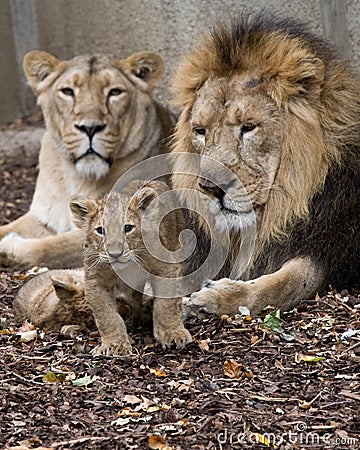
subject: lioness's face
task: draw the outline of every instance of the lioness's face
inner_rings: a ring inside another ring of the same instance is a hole
[[[123,159],[136,149],[139,144],[139,137],[146,121],[147,109],[152,100],[149,94],[160,78],[163,66],[161,58],[157,55],[149,53],[139,53],[122,60],[106,55],[78,56],[69,61],[61,61],[46,52],[30,52],[24,59],[24,69],[30,84],[38,96],[38,102],[42,107],[47,127],[68,161],[74,165],[78,173],[85,178],[98,180],[106,175],[116,159]]]
[[[280,161],[283,138],[282,118],[281,113],[272,100],[262,92],[260,80],[253,76],[237,75],[230,78],[208,80],[198,91],[192,108],[188,125],[191,144],[196,153],[208,156],[226,167],[223,171],[218,164],[212,165],[208,158],[201,160],[196,188],[217,203],[222,214],[229,217],[249,214],[252,205],[255,210],[265,204],[273,184]],[[229,177],[229,170],[233,173],[234,177]]]

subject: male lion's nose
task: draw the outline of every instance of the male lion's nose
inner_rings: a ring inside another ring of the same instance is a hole
[[[83,125],[79,125],[75,124],[75,127],[80,131],[84,133],[91,139],[95,134],[104,130],[106,126],[106,124],[97,124],[90,126]]]
[[[211,194],[221,201],[224,197],[225,196],[225,192],[222,188],[222,187],[210,181],[203,178],[201,178],[199,182],[199,185],[201,189]]]

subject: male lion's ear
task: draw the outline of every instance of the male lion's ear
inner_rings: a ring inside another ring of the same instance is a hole
[[[54,56],[47,52],[43,51],[31,51],[25,55],[23,63],[23,69],[26,77],[28,81],[28,83],[37,95],[41,92],[43,88],[47,83],[44,83],[44,80],[48,78],[57,68],[61,61]]]
[[[145,211],[152,201],[158,196],[157,192],[153,189],[148,187],[145,187],[141,189],[134,195],[133,200],[134,201],[137,208],[143,211]]]
[[[89,218],[93,216],[96,212],[97,207],[95,201],[86,198],[81,196],[73,196],[71,199],[69,204],[73,219],[74,222],[77,227],[82,228],[87,222]]]
[[[142,90],[149,92],[151,92],[158,84],[164,71],[164,62],[160,55],[154,53],[144,52],[136,53],[121,61],[121,66],[124,71],[137,86]]]

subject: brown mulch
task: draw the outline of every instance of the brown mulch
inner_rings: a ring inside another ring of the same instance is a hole
[[[212,317],[191,311],[186,323],[195,340],[184,350],[162,350],[155,342],[149,331],[135,330],[131,332],[135,354],[130,357],[94,357],[89,353],[99,340],[98,334],[82,334],[71,340],[57,333],[31,329],[30,325],[19,327],[14,321],[10,308],[16,291],[27,275],[3,270],[0,281],[0,442],[6,448],[26,450],[30,448],[73,449],[184,449],[188,450],[269,448],[290,449],[360,449],[360,294],[355,292],[329,293],[318,299],[304,303],[296,310],[282,316],[282,325],[286,334],[265,328],[260,320],[248,318]],[[36,173],[36,167],[7,166],[3,160],[0,173],[1,223],[12,220],[27,209],[33,192]]]

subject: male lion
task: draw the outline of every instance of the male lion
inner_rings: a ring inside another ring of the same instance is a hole
[[[310,298],[329,283],[339,288],[359,282],[360,227],[360,83],[347,63],[341,60],[328,45],[304,30],[300,24],[287,20],[257,17],[237,19],[230,25],[218,25],[183,61],[174,82],[177,103],[182,110],[175,134],[173,183],[175,188],[187,188],[185,198],[191,207],[195,201],[192,189],[203,194],[207,210],[217,203],[219,212],[215,222],[220,227],[229,229],[231,239],[227,267],[232,268],[249,211],[246,206],[243,192],[219,172],[214,172],[208,162],[199,164],[196,175],[189,177],[189,159],[192,154],[206,155],[229,169],[239,178],[251,200],[256,221],[256,245],[247,271],[233,280],[225,278],[213,282],[191,296],[190,304],[200,306],[213,313],[236,313],[241,305],[247,306],[254,315],[269,305],[288,310],[304,299]],[[229,276],[230,270],[225,268],[218,277]]]
[[[125,59],[100,54],[79,56],[65,62],[44,51],[32,51],[24,57],[24,70],[29,83],[35,93],[42,108],[46,124],[46,132],[43,139],[39,159],[39,172],[35,192],[29,212],[12,223],[0,227],[0,262],[4,265],[14,265],[23,268],[36,265],[54,268],[82,265],[81,239],[71,219],[68,201],[72,195],[79,194],[93,198],[110,189],[120,176],[136,163],[156,154],[166,151],[164,139],[168,137],[174,124],[174,119],[171,113],[157,103],[151,96],[151,91],[159,83],[163,70],[163,61],[159,55],[145,52],[134,54]]]

